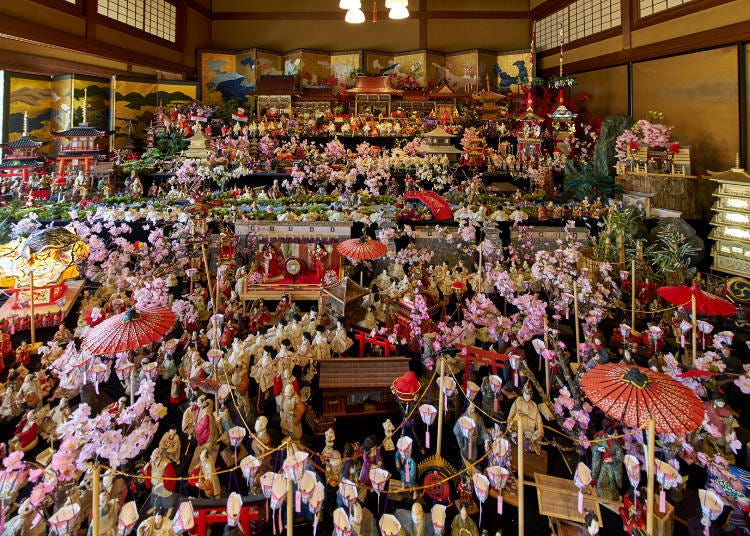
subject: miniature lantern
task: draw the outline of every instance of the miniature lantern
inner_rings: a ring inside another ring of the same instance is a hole
[[[433,424],[435,420],[437,413],[437,409],[430,404],[422,404],[419,408],[419,412],[422,420],[426,426],[425,437],[425,447],[430,449],[430,435],[429,426]]]
[[[245,478],[249,486],[251,480],[256,476],[257,472],[261,465],[259,460],[255,456],[249,455],[243,459],[240,464],[240,467]]]
[[[378,525],[380,529],[382,536],[397,536],[400,532],[402,528],[401,524],[395,516],[391,514],[384,514],[381,518]]]
[[[181,503],[175,515],[173,523],[173,530],[177,535],[190,530],[194,527],[194,511],[191,503],[189,500]],[[237,495],[233,493],[232,495]]]
[[[503,510],[503,500],[502,491],[505,486],[510,475],[510,471],[504,467],[496,466],[488,466],[486,469],[486,475],[492,485],[497,491],[498,495],[497,502],[497,514],[502,516]]]
[[[583,489],[590,485],[592,480],[590,468],[582,462],[579,462],[574,475],[574,483],[578,489],[578,512],[583,514]]]
[[[481,526],[483,504],[486,500],[489,494],[490,482],[487,477],[481,473],[477,472],[472,475],[472,480],[475,492],[480,503],[480,512],[478,525]]]
[[[246,429],[241,426],[236,426],[229,429],[227,433],[231,445],[236,449],[240,445],[246,434]]]
[[[436,504],[432,506],[431,517],[435,533],[438,536],[443,534],[445,529],[446,513],[446,506],[441,504]]]

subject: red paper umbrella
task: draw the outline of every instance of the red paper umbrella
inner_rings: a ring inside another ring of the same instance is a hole
[[[149,306],[138,310],[131,308],[124,312],[108,319],[91,329],[83,341],[83,346],[95,355],[108,355],[137,349],[158,340],[168,333],[175,323],[175,315],[170,308],[160,306]]]
[[[335,246],[340,254],[351,260],[370,260],[378,258],[384,255],[387,251],[387,246],[381,242],[365,237],[345,240]]]
[[[704,418],[704,408],[699,398],[688,388],[665,374],[649,369],[621,363],[610,363],[593,367],[582,376],[582,389],[591,402],[610,417],[629,426],[641,428],[646,426],[649,419],[653,419],[657,433],[672,433],[676,434],[693,431],[700,426]]]
[[[717,316],[730,316],[735,314],[737,310],[735,306],[729,301],[713,294],[703,291],[698,288],[697,284],[693,284],[692,287],[680,286],[668,286],[659,288],[657,292],[662,298],[671,303],[680,306],[690,306],[692,301],[692,297],[695,296],[696,308],[697,313],[706,315]]]

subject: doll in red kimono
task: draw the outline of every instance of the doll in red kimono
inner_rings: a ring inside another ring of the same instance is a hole
[[[26,452],[36,447],[38,443],[39,426],[36,422],[36,410],[30,410],[21,420],[15,429],[14,436],[9,443],[13,450],[19,450]]]

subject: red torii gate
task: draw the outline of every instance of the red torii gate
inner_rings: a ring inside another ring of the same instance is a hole
[[[502,354],[494,351],[486,350],[473,346],[456,345],[456,347],[461,349],[461,354],[466,360],[463,384],[464,391],[466,389],[469,378],[471,366],[475,363],[479,365],[486,365],[491,367],[493,374],[498,375],[499,370],[504,368],[506,362],[510,357],[506,354]]]
[[[197,536],[206,536],[209,532],[209,526],[215,524],[226,524],[227,519],[226,508],[226,500],[219,501],[215,500],[197,500],[193,499],[194,521],[194,527],[188,533]],[[251,502],[246,499],[243,502],[239,515],[239,526],[245,536],[252,536],[251,522],[264,520],[264,516],[257,500]]]
[[[374,334],[376,335],[370,335],[370,333],[358,328],[353,327],[354,337],[359,343],[358,357],[364,357],[365,348],[365,344],[369,344],[383,348],[384,357],[390,357],[392,351],[396,350],[396,346],[389,342],[388,338],[382,335]]]

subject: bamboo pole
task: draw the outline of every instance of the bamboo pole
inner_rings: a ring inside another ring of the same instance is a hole
[[[580,351],[579,347],[580,343],[579,324],[578,292],[577,282],[573,280],[574,298],[574,326],[576,346],[575,350],[576,362],[580,364]]]
[[[92,507],[92,530],[93,536],[100,536],[100,497],[99,499],[100,491],[100,467],[97,463],[93,468]]]
[[[476,294],[482,292],[482,286],[483,264],[482,244],[481,241],[478,247],[479,262],[478,263],[478,288],[474,290]]]
[[[695,294],[694,292],[691,296],[691,302],[692,324],[692,354],[693,360],[690,366],[694,366],[696,360],[697,354],[697,306]]]
[[[204,267],[207,279],[207,283],[206,285],[208,289],[209,293],[209,297],[213,305],[215,305],[213,294],[213,290],[210,279],[210,272],[208,258],[206,249],[205,244],[201,244],[202,255],[204,263]]]
[[[436,457],[440,459],[441,454],[444,413],[444,394],[443,387],[445,368],[445,356],[439,356],[440,379],[439,386],[438,415],[437,438],[436,453]]]
[[[647,469],[647,524],[646,531],[649,536],[653,536],[654,522],[654,491],[655,469],[655,460],[654,456],[655,450],[655,422],[653,418],[649,418],[648,425]]]
[[[634,331],[636,328],[635,321],[636,323],[636,260],[632,258],[631,263],[631,327]]]
[[[539,358],[544,359],[545,367],[545,388],[546,394],[549,399],[550,393],[551,373],[549,361],[542,356]],[[546,350],[549,346],[549,323],[548,318],[545,314],[544,321],[544,344]]]
[[[518,532],[519,536],[524,536],[524,452],[524,441],[523,418],[520,412],[517,421],[517,427],[518,467],[517,471],[518,473],[517,488],[518,492]]]
[[[287,485],[286,510],[287,523],[286,532],[287,536],[293,536],[293,526],[294,504],[294,483],[291,478],[287,478]],[[287,439],[287,458],[291,458],[293,452],[291,439]]]
[[[32,347],[36,342],[36,335],[35,330],[36,326],[35,317],[35,310],[34,287],[34,279],[33,266],[30,272],[30,313],[31,317],[30,319],[31,341]]]

